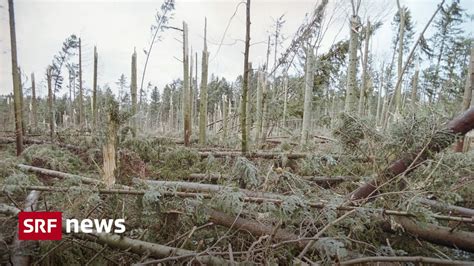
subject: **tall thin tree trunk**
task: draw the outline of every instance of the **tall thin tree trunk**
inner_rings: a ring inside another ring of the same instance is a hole
[[[130,88],[131,92],[132,110],[132,121],[133,135],[135,136],[137,128],[137,116],[136,118],[137,112],[137,54],[135,49],[132,55],[131,70],[131,84]]]
[[[193,71],[194,64],[193,53],[192,47],[191,46],[190,61],[189,81],[189,95],[188,100],[190,116],[189,121],[189,135],[192,136],[193,122],[193,98],[194,100],[193,92],[194,88]]]
[[[347,113],[355,110],[356,98],[356,90],[357,85],[356,81],[357,67],[357,57],[358,37],[359,33],[358,32],[358,28],[360,25],[360,19],[358,15],[352,14],[350,21],[350,33],[349,56],[349,63],[348,67],[346,93],[345,104],[344,109]]]
[[[37,125],[37,104],[36,93],[35,78],[34,73],[31,73],[32,94],[31,105],[32,103],[32,126],[36,131]]]
[[[256,143],[260,144],[263,124],[262,125],[263,119],[263,71],[259,70],[257,73],[257,91],[256,102],[257,100],[256,107],[256,115],[257,123],[256,121],[255,139]]]
[[[223,139],[226,140],[228,135],[228,128],[229,120],[228,122],[229,117],[230,103],[230,101],[228,100],[226,95],[224,95],[223,102]]]
[[[98,55],[96,46],[94,46],[94,60],[93,79],[93,93],[92,97],[93,115],[93,127],[95,130],[97,123],[98,116],[97,105],[97,73]]]
[[[283,127],[286,127],[287,115],[287,107],[288,89],[288,74],[286,71],[283,77],[283,84],[284,96],[283,113]]]
[[[26,114],[24,101],[25,100],[23,92],[23,86],[21,76],[21,70],[19,67],[18,69],[19,84],[20,90],[20,95],[21,111],[21,115],[22,133],[23,137],[26,137],[26,119],[25,112]]]
[[[364,114],[364,108],[365,100],[367,92],[367,77],[368,55],[369,48],[370,32],[370,22],[368,19],[366,29],[365,36],[364,53],[363,57],[362,76],[362,82],[359,97],[358,112],[359,116],[363,116]]]
[[[306,66],[305,81],[304,102],[304,106],[301,136],[300,144],[303,145],[307,143],[309,132],[310,122],[311,124],[312,104],[313,90],[314,76],[313,61],[314,53],[312,48],[308,47],[306,51]]]
[[[190,118],[191,120],[190,113],[189,98],[190,94],[189,67],[189,61],[188,38],[188,28],[187,23],[183,21],[183,100],[182,104],[184,132],[184,145],[189,147],[190,141],[190,136],[191,132],[190,125],[191,127]]]
[[[79,123],[82,128],[84,121],[84,114],[83,99],[83,95],[82,76],[82,51],[81,38],[79,38],[79,98],[78,102],[79,106]]]
[[[50,132],[49,133],[50,140],[53,141],[54,139],[54,116],[53,111],[54,113],[53,106],[53,98],[52,79],[52,67],[50,66],[47,71],[47,76],[48,96],[48,116]]]
[[[399,33],[398,54],[398,79],[400,79],[403,74],[402,72],[403,70],[403,57],[404,39],[405,17],[403,6],[402,8],[397,0],[399,7],[400,24]],[[395,112],[396,116],[401,110],[402,104],[401,94],[402,88],[402,82],[399,82],[395,89]]]
[[[207,32],[207,18],[205,18],[204,37],[204,49],[202,53],[202,69],[200,93],[200,98],[199,121],[199,144],[203,146],[206,142],[207,124],[207,91],[208,69],[208,62],[209,54],[207,50],[207,38],[206,40]]]
[[[241,149],[242,153],[248,153],[247,125],[247,103],[248,85],[249,67],[248,69],[249,58],[250,36],[250,7],[251,1],[247,0],[246,5],[246,37],[245,41],[244,62],[244,67],[243,80],[242,93],[241,116],[241,128],[242,134]]]
[[[248,87],[246,103],[246,109],[247,125],[246,123],[247,130],[246,128],[247,134],[247,139],[251,141],[251,137],[250,133],[252,129],[253,124],[253,120],[252,113],[251,113],[253,101],[252,100],[252,88],[251,83],[253,72],[252,68],[252,64],[250,61],[248,67],[249,71],[248,80]]]
[[[412,81],[411,101],[412,109],[412,110],[416,110],[417,98],[417,89],[418,85],[419,71],[418,66],[417,64],[416,68]]]
[[[9,8],[9,20],[10,32],[11,50],[12,72],[14,103],[15,124],[16,144],[16,152],[18,157],[22,153],[23,149],[23,140],[22,117],[21,92],[19,72],[18,71],[17,49],[16,42],[15,20],[14,9],[14,5],[13,0],[8,0]]]

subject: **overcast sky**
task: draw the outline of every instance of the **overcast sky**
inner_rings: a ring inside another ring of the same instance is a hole
[[[83,79],[85,88],[90,88],[92,83],[93,46],[97,46],[99,56],[98,71],[98,82],[101,86],[107,82],[115,92],[115,83],[123,72],[130,81],[130,62],[134,47],[137,48],[139,80],[145,59],[144,48],[148,46],[151,39],[150,27],[154,20],[154,16],[163,1],[111,1],[105,0],[73,1],[15,0],[16,28],[19,66],[27,73],[35,72],[40,95],[44,95],[46,91],[44,78],[46,68],[60,49],[64,40],[73,33],[81,37],[83,46]],[[243,41],[245,34],[245,5],[238,6],[239,0],[178,1],[171,26],[181,27],[183,19],[189,24],[190,44],[200,57],[203,46],[203,36],[204,16],[208,21],[208,34],[210,57],[209,74],[213,73],[232,80],[243,71]],[[253,0],[251,12],[251,40],[250,59],[254,67],[265,62],[266,54],[266,41],[274,20],[285,13],[285,22],[282,32],[288,38],[283,47],[287,46],[297,29],[304,19],[306,13],[311,12],[318,1],[294,0]],[[182,54],[179,31],[168,30],[163,33],[163,40],[155,45],[150,58],[145,84],[149,81],[161,88],[174,79],[182,77],[182,64],[175,58],[181,58]],[[378,59],[386,57],[390,53],[389,48],[393,32],[390,24],[396,11],[396,0],[362,0],[361,16],[364,21],[370,13],[370,18],[382,20],[384,25],[374,38],[371,47]],[[7,0],[0,0],[0,95],[12,92],[10,47]],[[327,10],[328,14],[336,13],[323,42],[321,52],[336,41],[348,37],[347,15],[349,11],[348,0],[330,0],[330,5]],[[435,9],[438,1],[426,0],[405,0],[401,3],[412,10],[416,32],[420,31]],[[474,0],[465,0],[460,3],[470,14],[474,14]],[[230,25],[217,55],[218,47],[230,20]],[[463,27],[472,34],[472,21]],[[238,7],[234,19],[230,19]]]

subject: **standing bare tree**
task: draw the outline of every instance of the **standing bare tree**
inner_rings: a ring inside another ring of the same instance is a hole
[[[357,83],[356,79],[357,71],[357,58],[358,38],[360,26],[360,18],[358,15],[358,13],[361,1],[359,0],[351,0],[352,10],[352,15],[350,19],[350,33],[349,56],[349,63],[348,67],[346,93],[345,103],[344,110],[347,112],[353,111],[355,108],[356,99]]]
[[[359,98],[358,113],[361,117],[364,113],[364,108],[365,100],[367,92],[367,82],[368,78],[367,76],[368,60],[369,44],[371,28],[370,22],[371,21],[367,20],[367,24],[365,32],[365,38],[364,51],[362,63],[362,82],[360,90]]]
[[[189,102],[190,102],[189,98],[190,94],[189,65],[188,30],[188,26],[187,23],[183,21],[183,105],[183,111],[184,133],[184,145],[188,147],[190,143],[191,127],[191,106],[189,106]]]
[[[79,38],[79,98],[78,102],[79,106],[79,123],[82,128],[84,121],[84,116],[83,97],[83,93],[82,74],[82,51],[81,38]]]
[[[97,123],[97,113],[98,115],[97,106],[97,71],[98,55],[96,46],[94,46],[94,60],[93,79],[93,87],[92,98],[93,124],[93,128],[95,128]]]
[[[209,54],[207,50],[207,18],[205,18],[204,37],[204,49],[202,53],[202,65],[200,93],[199,126],[199,144],[203,145],[206,143],[207,123],[207,92],[208,70],[208,64]]]
[[[38,121],[37,112],[37,107],[36,90],[35,77],[34,73],[31,73],[31,77],[32,93],[31,99],[32,113],[32,126],[36,131],[37,125],[37,119]]]
[[[399,0],[397,0],[398,9],[400,20],[399,32],[398,41],[398,62],[397,66],[398,72],[398,79],[402,79],[403,59],[404,38],[405,28],[405,11],[404,7],[401,6]],[[401,110],[401,102],[402,102],[401,98],[402,82],[398,82],[396,87],[395,90],[395,114],[398,114]]]
[[[309,128],[311,123],[312,103],[313,94],[314,74],[314,68],[313,70],[314,61],[313,63],[314,53],[312,47],[306,47],[306,67],[305,80],[304,103],[303,119],[302,126],[300,144],[303,145],[307,143],[308,137]]]
[[[137,112],[137,54],[135,49],[132,55],[131,68],[131,83],[130,87],[132,106],[132,119],[133,135],[135,136],[137,128],[137,120],[136,116]]]
[[[47,76],[48,96],[48,120],[50,131],[49,136],[51,141],[55,140],[54,139],[54,118],[53,101],[53,97],[52,78],[52,67],[48,67],[46,76]]]
[[[248,89],[249,83],[248,85],[249,67],[249,57],[250,35],[250,8],[251,0],[246,0],[246,37],[245,41],[244,62],[244,67],[242,91],[241,117],[241,130],[242,134],[241,149],[242,153],[248,153],[247,125],[247,99]]]
[[[13,0],[8,0],[9,8],[10,39],[11,43],[11,50],[12,72],[13,87],[14,101],[15,125],[16,145],[16,153],[18,157],[23,151],[23,145],[22,112],[22,108],[21,101],[22,103],[21,94],[20,79],[18,69],[17,51],[16,40],[15,20],[14,9],[14,5]]]

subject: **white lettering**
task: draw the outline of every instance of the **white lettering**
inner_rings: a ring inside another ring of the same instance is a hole
[[[34,229],[34,226],[28,223],[33,222],[33,219],[25,219],[23,223],[25,227],[30,228],[25,230],[24,229],[24,233],[32,233]]]

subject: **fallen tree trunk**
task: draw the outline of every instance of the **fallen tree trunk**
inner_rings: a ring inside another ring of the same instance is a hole
[[[467,208],[443,203],[433,200],[426,199],[422,198],[421,200],[420,198],[420,203],[427,205],[428,205],[433,208],[439,210],[447,211],[451,214],[452,213],[453,214],[460,215],[468,217],[474,217],[474,209]]]
[[[354,176],[336,176],[332,177],[328,176],[302,176],[301,178],[318,184],[327,187],[343,182],[348,181],[356,181],[361,178]],[[187,176],[182,179],[191,180],[218,180],[222,179],[226,180],[230,180],[231,178],[230,176],[219,174],[209,174],[193,173]]]
[[[75,179],[80,181],[85,184],[100,185],[105,185],[105,183],[100,180],[92,178],[85,177],[78,175],[66,173],[61,172],[53,170],[37,167],[21,164],[17,164],[18,168],[24,171],[27,171],[45,175],[62,179]],[[126,189],[130,189],[130,187],[123,185],[118,185],[118,184],[115,186]]]
[[[411,263],[416,264],[416,263],[432,265],[470,265],[470,262],[466,261],[443,259],[427,257],[415,256],[404,256],[406,257],[398,256],[391,256],[387,257],[383,256],[376,256],[372,257],[365,257],[344,261],[339,263],[339,265],[360,265],[358,264],[367,265],[372,265],[368,263],[391,262],[400,262]]]
[[[261,198],[282,200],[287,197],[283,195],[266,192],[252,191],[244,189],[240,189],[235,187],[223,186],[219,185],[196,183],[191,182],[173,181],[146,180],[136,179],[135,177],[134,182],[139,183],[144,182],[150,185],[162,187],[176,187],[176,188],[188,191],[211,192],[215,193],[218,192],[223,192],[227,190],[233,190],[238,191],[242,193],[246,196],[256,198]]]
[[[330,207],[341,211],[364,210],[374,212],[378,212],[382,215],[396,216],[400,216],[416,218],[415,214],[409,212],[393,210],[368,208],[351,206],[332,206]],[[124,189],[109,189],[91,188],[89,191],[101,194],[119,194],[136,195],[140,196],[145,194],[147,190],[137,190],[132,188]],[[161,196],[168,197],[193,198],[201,198],[210,199],[214,196],[212,194],[197,192],[199,193],[175,191],[174,192],[168,191],[159,192],[163,195]],[[275,199],[260,197],[242,197],[242,201],[260,204],[263,203],[272,203],[278,206],[282,204],[285,197],[284,195],[275,194],[282,198],[284,199]],[[19,189],[56,192],[62,192],[66,193],[71,190],[72,187],[33,186],[16,186]],[[433,214],[432,217],[439,220],[458,222],[473,224],[474,222],[474,217],[470,218],[464,217]],[[317,209],[322,209],[330,206],[322,203],[315,203],[309,202],[307,206]]]
[[[102,184],[104,183],[99,180],[95,179],[67,173],[59,172],[60,171],[51,170],[43,168],[26,165],[22,164],[17,164],[18,168],[24,171],[32,172],[34,173],[41,174],[62,179],[75,179],[79,180],[83,183],[88,184],[92,184],[99,185],[97,184]]]
[[[30,144],[28,145],[35,144],[39,144],[37,145],[46,144],[50,144],[57,145],[60,147],[68,149],[74,151],[83,151],[87,150],[82,147],[77,146],[69,144],[56,142],[47,141],[43,140],[27,139],[23,139],[23,144]],[[11,138],[0,138],[0,144],[7,144],[14,143],[15,141],[15,139]]]
[[[174,256],[181,256],[190,258],[194,257],[198,262],[209,265],[226,265],[229,263],[222,258],[209,255],[201,255],[192,251],[184,249],[171,247],[154,243],[133,239],[116,234],[100,233],[74,233],[70,235],[75,238],[109,246],[109,247],[123,250],[135,253],[141,255],[145,255],[158,258],[164,258],[174,254]],[[0,204],[0,213],[12,215],[16,215],[21,211],[14,207],[3,204]],[[12,256],[12,261],[13,265],[30,265],[29,256],[27,261],[25,260],[28,256],[19,256],[16,258]],[[63,232],[66,233],[66,224],[63,222],[62,227]],[[34,193],[37,194],[36,190]]]
[[[285,156],[289,159],[297,159],[306,158],[306,157],[311,154],[303,153],[289,153],[285,154],[281,153],[259,152],[249,152],[244,154],[241,152],[225,151],[221,151],[217,152],[198,152],[199,155],[203,158],[205,158],[211,156],[219,158],[220,157],[233,157],[244,156],[248,158],[255,158],[272,159],[276,159]]]
[[[260,236],[267,235],[272,237],[276,241],[294,241],[298,248],[303,249],[309,241],[308,239],[301,239],[296,235],[283,229],[271,227],[258,222],[247,219],[232,216],[219,211],[214,210],[209,208],[205,208],[205,212],[209,217],[209,221],[215,224],[238,230],[249,232],[254,236]]]
[[[429,242],[445,246],[459,249],[470,252],[474,252],[474,233],[471,232],[454,230],[452,228],[434,225],[432,224],[420,224],[414,221],[409,218],[400,216],[395,218],[395,221],[401,225],[406,233],[410,234],[416,237],[420,238]]]
[[[387,168],[383,171],[379,177],[365,184],[352,192],[349,196],[352,201],[355,201],[369,198],[374,196],[378,189],[379,185],[394,177],[403,173],[406,174],[413,170],[431,156],[432,153],[436,153],[446,148],[454,142],[456,136],[462,136],[474,128],[474,106],[447,124],[446,129],[438,132],[436,134],[431,140],[425,149],[416,152],[403,155],[401,159],[395,161]],[[446,139],[445,136],[450,136],[450,141],[439,141],[439,139]]]
[[[154,243],[139,240],[121,236],[121,235],[101,233],[94,233],[90,234],[72,234],[73,237],[84,240],[106,245],[110,247],[127,251],[142,255],[146,255],[157,258],[164,258],[171,256],[193,258],[202,264],[211,265],[228,265],[229,262],[219,257],[208,255],[201,255],[193,251],[184,249],[171,247]]]
[[[11,258],[12,265],[26,266],[31,264],[32,255],[33,255],[38,245],[37,241],[33,241],[19,240],[18,235],[18,231],[16,232],[12,245],[13,247]],[[38,200],[40,196],[40,192],[33,190],[28,195],[25,201],[25,205],[22,211],[25,212],[30,212],[35,211]],[[4,209],[11,211],[12,207]]]

